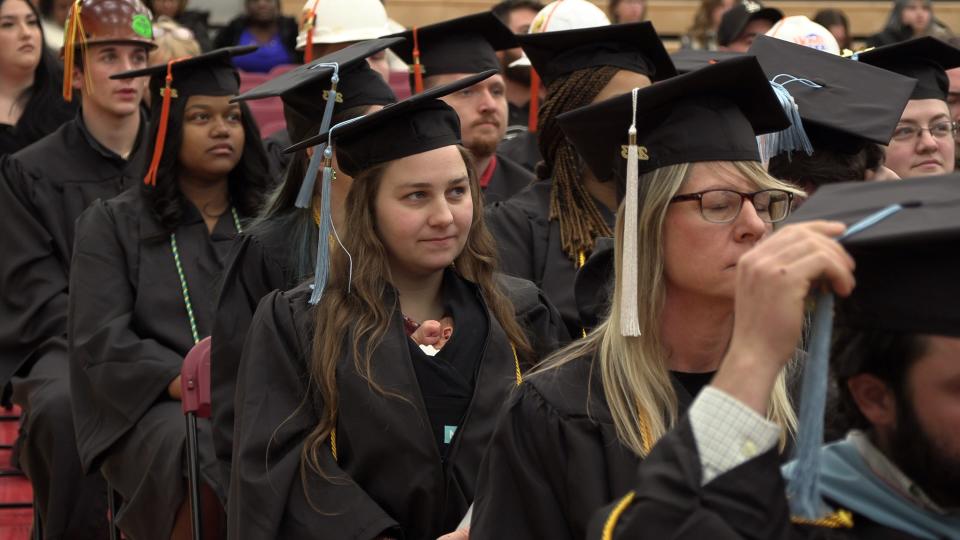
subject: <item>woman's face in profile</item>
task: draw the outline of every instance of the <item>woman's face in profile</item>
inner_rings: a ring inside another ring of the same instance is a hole
[[[772,231],[772,225],[762,220],[750,200],[744,200],[738,216],[728,223],[712,223],[702,217],[699,200],[675,202],[669,205],[664,225],[664,269],[668,290],[678,290],[697,296],[733,300],[735,289],[736,266],[741,256],[752,248],[759,240]],[[694,163],[688,178],[680,188],[677,195],[689,194],[718,189],[749,193],[758,191],[757,186],[729,163],[719,162]]]

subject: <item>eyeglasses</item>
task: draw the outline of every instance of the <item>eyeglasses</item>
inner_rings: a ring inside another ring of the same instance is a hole
[[[896,141],[909,141],[921,136],[922,132],[927,131],[934,138],[944,138],[951,137],[956,132],[956,125],[950,121],[942,121],[927,127],[921,127],[913,125],[904,125],[898,126],[894,132],[892,139]]]
[[[774,223],[782,221],[789,215],[792,208],[793,193],[784,190],[774,189],[764,190],[751,193],[743,193],[738,191],[717,189],[675,196],[670,200],[670,204],[689,201],[699,201],[701,215],[707,221],[713,223],[729,223],[736,219],[741,211],[744,199],[749,199],[761,220],[768,223]]]

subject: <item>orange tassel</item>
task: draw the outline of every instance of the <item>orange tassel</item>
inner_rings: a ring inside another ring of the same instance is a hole
[[[424,90],[422,67],[420,61],[420,54],[418,40],[418,31],[417,27],[413,27],[412,31],[413,37],[413,59],[414,63],[413,67],[414,81],[414,94],[421,94]]]
[[[156,186],[156,180],[157,170],[163,153],[169,117],[172,94],[172,65],[184,58],[169,60],[167,67],[160,119],[153,155],[151,161],[150,166],[144,179],[144,184],[152,186]]]
[[[78,34],[80,23],[80,13],[82,0],[76,0],[71,9],[65,26],[64,49],[63,47],[64,61],[64,72],[62,94],[65,101],[71,102],[73,94],[73,71],[75,60],[75,46],[78,38]],[[82,33],[79,39],[83,40]]]
[[[529,106],[528,127],[528,131],[535,133],[537,132],[539,108],[539,101],[540,79],[535,69],[531,65],[530,72],[530,95]]]
[[[304,53],[304,63],[310,63],[313,59],[313,30],[315,23],[316,13],[315,15],[316,3],[308,10],[307,17],[303,23],[304,30],[306,33],[306,43]]]

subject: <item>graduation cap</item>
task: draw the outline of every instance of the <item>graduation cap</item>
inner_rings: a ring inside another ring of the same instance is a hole
[[[319,225],[320,229],[316,267],[311,304],[319,302],[326,284],[329,268],[329,255],[327,245],[331,224],[330,199],[329,195],[332,176],[332,156],[335,151],[340,169],[354,177],[363,171],[377,165],[443,147],[460,144],[460,124],[458,114],[439,98],[473,85],[495,74],[497,70],[488,70],[426,91],[385,107],[378,111],[334,125],[328,131],[299,142],[284,151],[289,152],[324,143],[324,164]]]
[[[883,145],[888,144],[916,83],[914,79],[861,63],[854,63],[835,55],[772,37],[758,36],[747,53],[755,56],[780,97],[785,108],[791,116],[793,130],[805,137],[808,128],[814,127],[819,139],[844,141],[852,137],[867,140]],[[796,144],[789,144],[780,133],[763,136],[762,149],[767,155],[762,157],[773,157],[781,152],[799,149]]]
[[[283,74],[235,98],[238,101],[260,99],[279,96],[283,102],[285,119],[290,139],[294,141],[302,140],[309,136],[328,129],[335,110],[345,110],[360,106],[385,105],[395,102],[396,98],[389,86],[378,73],[369,67],[366,58],[403,41],[400,37],[369,40],[357,43],[327,55]],[[311,158],[295,204],[298,208],[309,208],[312,202],[315,183],[323,151],[320,147]]]
[[[617,191],[625,192],[624,260],[623,297],[621,304],[621,332],[626,336],[639,336],[636,300],[636,246],[639,175],[667,166],[683,163],[709,161],[760,161],[756,135],[788,128],[789,122],[755,57],[743,56],[705,67],[620,96],[562,114],[558,118],[562,130],[596,177],[602,181],[613,180],[626,187]]]
[[[819,189],[787,222],[794,223],[823,219],[844,221],[849,227],[839,241],[856,261],[856,285],[850,297],[838,301],[837,314],[843,325],[855,328],[888,330],[892,332],[960,336],[960,283],[956,278],[960,255],[955,248],[960,239],[960,175],[947,175],[900,182],[853,182],[828,185]],[[792,513],[806,519],[818,519],[830,511],[821,498],[818,480],[820,448],[822,441],[829,354],[834,315],[833,293],[821,291],[818,295],[813,320],[809,354],[804,371],[796,459],[789,471],[788,495]]]
[[[517,40],[541,79],[548,85],[563,76],[582,69],[601,66],[612,66],[647,75],[654,81],[662,80],[676,75],[676,71],[651,22],[647,22],[622,24],[518,35]]]
[[[895,72],[908,77],[915,78],[918,82],[910,99],[933,99],[946,100],[949,88],[949,80],[944,70],[960,67],[960,49],[938,39],[928,36],[852,54],[852,59]]]
[[[150,76],[150,91],[162,99],[161,112],[155,146],[150,166],[144,180],[147,185],[155,185],[157,168],[162,156],[172,98],[184,101],[192,95],[217,96],[232,96],[238,94],[240,82],[239,76],[231,61],[232,57],[250,53],[257,49],[256,45],[222,48],[192,57],[171,60],[168,63],[111,75],[110,79],[125,79]]]
[[[402,37],[407,40],[390,48],[413,69],[415,93],[421,93],[423,89],[422,77],[446,74],[473,74],[492,69],[499,70],[500,66],[496,51],[517,47],[516,37],[493,13],[488,11],[413,29],[386,37]]]
[[[764,7],[761,3],[751,0],[745,0],[726,11],[723,15],[717,31],[717,44],[725,47],[737,39],[751,21],[759,19],[766,19],[773,25],[783,18],[783,14],[778,8]]]
[[[711,65],[733,58],[743,56],[743,53],[731,51],[717,51],[686,49],[682,49],[670,55],[677,72],[681,74],[691,72],[706,66]]]

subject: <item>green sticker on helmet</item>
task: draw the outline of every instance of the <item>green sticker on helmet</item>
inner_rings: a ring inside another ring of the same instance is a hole
[[[131,27],[136,34],[147,39],[153,39],[153,34],[152,23],[149,17],[144,14],[137,14],[132,17]]]

